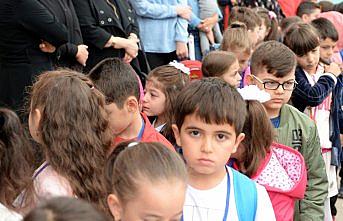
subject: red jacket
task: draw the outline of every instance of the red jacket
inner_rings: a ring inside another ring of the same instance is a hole
[[[140,140],[138,141],[143,142],[159,142],[161,143],[170,149],[174,151],[176,151],[175,150],[172,144],[161,134],[157,131],[155,129],[151,124],[149,120],[145,114],[143,113],[141,113],[141,117],[142,116],[145,123],[143,134]],[[114,140],[114,145],[113,149],[119,143],[125,141],[129,141],[118,137],[117,136]],[[137,140],[137,136],[136,138],[131,139],[133,140]],[[111,152],[113,151],[112,149]]]

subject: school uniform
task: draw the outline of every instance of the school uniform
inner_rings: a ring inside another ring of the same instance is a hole
[[[42,52],[39,48],[42,39],[57,47],[57,48],[67,42],[68,36],[66,28],[41,4],[37,1],[33,0],[2,0],[0,10],[0,100],[0,106],[4,105],[14,109],[22,108],[24,101],[25,93],[24,91],[26,86],[30,86],[37,75],[44,71],[52,70],[52,62],[49,54]]]

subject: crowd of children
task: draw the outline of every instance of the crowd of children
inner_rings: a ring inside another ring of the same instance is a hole
[[[175,6],[167,5],[163,9],[172,15],[166,19],[156,9],[165,3],[141,0],[133,4],[139,16],[138,21],[144,29],[150,25],[164,24],[163,30],[175,21],[177,30],[188,20],[191,37],[188,48],[184,48],[183,35],[175,36],[176,51],[163,52],[163,43],[170,39],[156,42],[149,41],[146,61],[154,68],[146,75],[138,74],[125,58],[109,57],[102,60],[86,73],[64,68],[60,68],[40,74],[28,90],[26,114],[20,115],[10,108],[0,107],[0,221],[65,221],[69,220],[122,221],[150,220],[173,221],[216,221],[221,220],[244,221],[335,221],[337,197],[343,197],[343,179],[339,184],[337,174],[343,175],[342,163],[343,113],[343,50],[337,43],[342,40],[335,20],[321,14],[321,6],[313,1],[305,1],[300,4],[295,15],[280,20],[278,14],[263,7],[231,7],[228,15],[222,16],[217,4],[210,1],[189,1],[189,7],[185,7],[183,2]],[[186,57],[189,48],[202,63],[199,76],[192,77],[193,68],[172,59]],[[217,18],[227,19],[227,27],[223,32]],[[148,31],[143,29],[144,39],[148,37]],[[165,36],[155,36],[157,40]]]

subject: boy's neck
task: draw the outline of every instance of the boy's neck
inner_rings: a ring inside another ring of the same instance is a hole
[[[162,116],[157,116],[155,123],[154,121],[154,126],[155,128],[162,125],[166,123],[166,119],[165,119],[164,115],[160,115]]]
[[[219,184],[224,178],[227,172],[224,165],[224,168],[223,166],[222,170],[212,174],[201,174],[194,172],[195,171],[191,168],[188,168],[188,180],[189,178],[188,184],[192,187],[199,190],[207,190],[213,188]]]
[[[267,113],[270,119],[271,119],[279,117],[281,110],[282,109],[268,109],[266,108]]]
[[[129,125],[119,136],[121,138],[127,140],[137,138],[141,129],[143,125],[142,124],[142,119],[143,119],[139,112],[137,112],[134,117],[132,121]]]

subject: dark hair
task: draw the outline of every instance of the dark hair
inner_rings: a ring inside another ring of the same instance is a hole
[[[334,4],[330,1],[321,1],[317,4],[319,4],[321,8],[321,12],[324,12],[333,11],[334,7]]]
[[[98,211],[90,204],[85,201],[79,199],[63,197],[56,197],[58,198],[53,198],[45,202],[34,209],[24,217],[23,221],[83,221],[106,221],[109,219],[102,214]]]
[[[117,58],[107,58],[98,63],[89,73],[89,77],[95,84],[98,89],[105,95],[107,103],[115,103],[118,108],[122,109],[124,104],[128,97],[133,96],[139,101],[140,95],[139,86],[139,82],[136,74],[130,65],[126,64],[121,60]]]
[[[309,24],[305,23],[298,23],[293,25],[286,31],[284,36],[283,43],[287,46],[298,56],[302,56],[306,54],[314,49],[320,45],[319,37],[317,32],[315,28]]]
[[[291,17],[287,17],[283,19],[282,20],[280,24],[280,26],[282,33],[285,33],[288,29],[291,26],[297,23],[301,23],[303,22],[301,18],[297,16],[289,16]]]
[[[192,82],[189,86],[183,89],[179,95],[175,107],[175,113],[174,117],[175,123],[180,130],[184,121],[184,120],[187,115],[195,114],[206,123],[221,124],[227,123],[231,125],[235,128],[236,135],[238,136],[242,131],[246,115],[245,102],[236,89],[232,87],[224,81],[218,78],[205,78],[201,80]]]
[[[316,28],[317,31],[320,36],[321,39],[324,40],[327,38],[329,38],[333,40],[334,42],[338,41],[339,38],[338,33],[335,27],[331,21],[325,18],[317,18],[311,22],[311,25]]]
[[[33,85],[31,95],[31,111],[38,108],[41,112],[41,119],[39,123],[38,130],[41,135],[43,150],[50,166],[59,174],[68,180],[75,196],[96,204],[104,210],[104,205],[100,204],[105,194],[104,185],[98,178],[102,171],[104,166],[107,152],[111,144],[112,136],[109,129],[108,116],[105,110],[105,97],[94,87],[92,82],[83,74],[69,70],[62,69],[57,71],[50,71],[40,75],[37,82]]]
[[[147,82],[149,81],[153,83],[155,87],[161,90],[164,94],[166,98],[164,113],[165,118],[167,121],[165,126],[161,132],[172,144],[175,140],[172,130],[171,125],[173,121],[173,113],[175,108],[175,104],[177,96],[184,87],[187,86],[190,81],[189,75],[183,72],[175,67],[171,65],[164,65],[154,69],[149,73],[148,77]]]
[[[251,73],[254,75],[258,75],[259,72],[265,68],[267,72],[276,76],[277,77],[281,77],[285,76],[295,69],[296,63],[296,58],[294,54],[288,47],[283,44],[276,41],[268,41],[260,44],[257,48],[252,55],[251,60]]]
[[[32,175],[34,171],[33,162],[33,150],[27,134],[18,117],[13,111],[5,108],[0,108],[0,171],[1,169],[0,178],[0,202],[5,205],[5,206],[15,210],[13,203],[19,194],[25,189],[26,197],[24,205],[20,205],[24,207],[32,202],[34,193],[32,182]]]
[[[212,51],[205,56],[202,62],[202,72],[204,77],[220,77],[228,71],[232,65],[237,59],[233,53],[225,51]]]
[[[333,10],[338,12],[343,13],[343,2],[337,4],[335,4]]]
[[[220,49],[224,51],[231,51],[231,52],[236,50],[245,52],[251,54],[252,49],[252,45],[250,40],[248,34],[247,28],[245,24],[237,21],[230,24],[230,26],[226,30],[223,35],[223,39],[221,43]]]
[[[279,39],[278,24],[277,17],[273,18],[270,17],[269,13],[270,13],[267,9],[259,7],[255,8],[254,7],[254,11],[259,15],[267,29],[268,30],[269,28],[268,34],[264,39],[264,41],[273,40],[277,40]]]
[[[261,22],[261,20],[259,16],[251,9],[246,7],[233,7],[230,13],[229,20],[229,24],[231,24],[236,21],[244,23],[247,27],[248,30],[253,30],[258,26],[260,26]]]
[[[118,144],[107,160],[105,171],[105,180],[107,187],[108,194],[115,193],[121,202],[125,203],[135,197],[140,187],[139,181],[149,181],[153,183],[160,181],[166,181],[179,180],[184,182],[186,189],[187,179],[187,173],[185,164],[179,155],[175,152],[164,146],[163,144],[155,142],[148,143],[138,142],[123,142]]]
[[[262,104],[259,101],[251,100],[246,101],[247,112],[248,114],[243,128],[243,132],[246,136],[242,142],[242,146],[244,147],[244,153],[242,159],[245,169],[244,175],[245,174],[250,177],[256,173],[262,162],[265,158],[267,153],[268,152],[273,141],[273,128],[271,124],[270,120]],[[263,134],[263,136],[260,135]]]
[[[300,3],[296,11],[296,15],[300,17],[301,17],[305,14],[311,14],[317,9],[321,9],[320,5],[311,1],[304,1]]]

